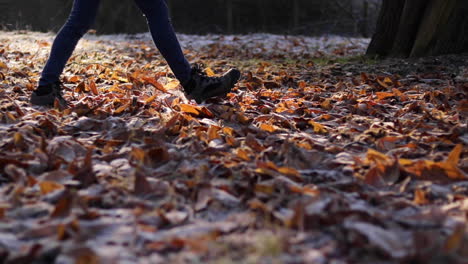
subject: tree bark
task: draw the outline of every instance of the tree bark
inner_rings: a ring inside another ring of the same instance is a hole
[[[384,0],[383,2],[381,11],[378,19],[376,31],[368,48],[367,53],[369,55],[376,55],[385,56],[389,54],[396,36],[398,29],[400,20],[405,2],[405,0]]]
[[[468,11],[468,1],[464,0],[433,0],[427,11],[422,23],[411,54],[412,57],[417,57],[427,55],[432,55],[468,52],[468,21],[467,17]]]
[[[453,53],[459,53],[468,52],[468,5],[468,1],[464,0],[384,0],[383,6],[380,14],[376,32],[367,51],[368,55],[390,56],[397,57],[415,57]]]
[[[413,46],[421,21],[423,15],[426,9],[428,2],[427,0],[412,0],[410,1],[406,1],[400,21],[399,27],[397,32],[390,56],[395,57],[408,57],[411,53]]]

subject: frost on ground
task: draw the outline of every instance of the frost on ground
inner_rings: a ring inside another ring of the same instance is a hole
[[[370,40],[365,38],[357,38],[337,36],[332,35],[328,36],[313,37],[299,36],[287,36],[268,34],[228,35],[193,35],[179,34],[178,37],[183,48],[191,51],[191,52],[204,53],[215,48],[225,48],[241,52],[249,53],[253,56],[257,55],[263,57],[288,54],[289,55],[312,57],[335,56],[347,56],[360,55],[364,54]],[[124,44],[145,42],[149,49],[154,49],[150,33],[144,33],[135,35],[104,35],[100,36],[92,35],[86,35],[77,47],[77,51],[103,51],[115,45]],[[49,49],[45,47],[51,44],[55,36],[50,33],[44,33],[30,32],[26,33],[10,32],[0,32],[3,39],[8,41],[10,46],[25,52],[37,53],[41,56],[48,55]]]
[[[71,105],[66,109],[33,107],[28,102],[46,59],[53,38],[53,34],[0,32],[0,263],[263,263],[465,263],[468,258],[468,104],[467,97],[468,85],[467,54],[406,60],[399,59],[376,61],[361,57],[369,40],[334,37],[289,37],[260,34],[241,36],[180,36],[189,61],[202,61],[216,73],[236,65],[243,71],[243,78],[225,98],[218,98],[199,105],[187,100],[147,34],[132,36],[85,36],[63,73],[64,96]]]

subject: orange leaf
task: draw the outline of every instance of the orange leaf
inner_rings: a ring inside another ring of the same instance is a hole
[[[208,129],[207,134],[208,134],[208,138],[210,141],[212,140],[221,138],[221,135],[220,137],[219,132],[221,128],[216,126],[211,125]]]
[[[429,201],[426,196],[427,196],[427,193],[424,191],[420,189],[416,189],[418,190],[415,190],[414,199],[414,203],[418,205],[425,205],[429,203]]]
[[[395,96],[395,94],[394,93],[386,92],[376,92],[376,95],[379,100],[382,100],[386,98]]]
[[[212,77],[216,75],[212,69],[210,68],[206,68],[205,70],[206,74],[210,77]]]
[[[159,82],[156,79],[148,77],[144,77],[142,78],[145,82],[146,83],[151,84],[153,86],[157,89],[163,92],[167,93],[167,91],[165,87]]]
[[[367,155],[367,159],[372,162],[377,163],[386,163],[390,161],[391,159],[391,158],[384,154],[373,149],[368,149]]]
[[[249,153],[245,150],[240,148],[238,150],[237,148],[237,153],[236,153],[238,157],[246,161],[250,161]]]
[[[144,160],[146,156],[146,152],[142,149],[134,147],[131,151],[131,157],[135,160],[141,163],[142,165],[144,162]]]
[[[120,75],[116,72],[115,71],[111,77],[112,79],[117,80],[120,82],[124,83],[128,83],[130,81],[127,78],[119,76]]]
[[[86,85],[84,81],[81,82],[75,87],[74,91],[78,93],[83,93],[85,91]]]
[[[276,131],[278,129],[275,126],[264,123],[262,123],[259,128],[262,130],[272,133]]]
[[[275,190],[275,186],[273,184],[269,185],[267,184],[256,184],[254,188],[255,192],[267,194],[273,194]]]
[[[388,77],[386,77],[382,80],[381,81],[378,77],[377,79],[377,81],[382,87],[386,88],[389,88],[392,84],[393,86],[393,81]]]
[[[148,104],[154,101],[157,97],[156,93],[155,95],[154,95],[150,97],[145,100],[145,104]]]
[[[301,178],[301,174],[296,169],[288,167],[282,167],[278,169],[278,172],[287,176],[289,176],[300,179]]]
[[[179,87],[180,83],[179,81],[175,80],[172,81],[168,83],[164,86],[166,90],[170,90],[175,89],[178,87]]]
[[[92,79],[89,84],[89,87],[91,91],[94,95],[98,95],[99,94],[98,90],[96,86],[96,84]]]
[[[310,119],[309,124],[313,126],[315,134],[316,133],[323,134],[327,133],[327,130],[324,125],[318,123],[311,120]]]
[[[24,138],[22,134],[20,132],[16,132],[14,135],[14,143],[15,145],[19,145],[23,143],[24,142]]]
[[[234,130],[233,128],[229,127],[223,127],[223,128],[222,130],[225,135],[233,136]]]
[[[298,193],[309,196],[314,197],[320,194],[320,191],[316,189],[311,188],[306,186],[307,187],[303,187],[292,185],[290,185],[289,188],[292,192],[297,193]]]
[[[331,99],[327,98],[329,99],[324,100],[321,104],[321,107],[327,110],[331,110],[333,107],[331,103]]]
[[[443,171],[447,177],[453,180],[466,180],[468,179],[467,175],[456,166],[456,164],[453,164],[449,162],[436,162],[429,168],[430,170],[439,169]]]
[[[39,183],[40,189],[42,194],[45,195],[54,191],[57,190],[65,188],[62,184],[56,182],[50,181],[44,181]]]
[[[234,147],[237,143],[234,137],[227,135],[225,138],[227,144],[232,147],[233,145]]]
[[[192,114],[196,116],[200,115],[201,109],[200,107],[187,104],[180,104],[178,106],[182,112]]]
[[[68,80],[68,82],[76,83],[80,82],[80,77],[75,75],[75,76],[70,77]]]
[[[128,109],[131,104],[131,102],[128,102],[124,104],[114,111],[115,114],[119,114],[123,112],[127,109]]]
[[[379,152],[369,148],[367,155],[367,161],[374,165],[368,172],[365,176],[365,182],[372,185],[376,186],[391,185],[395,183],[399,179],[400,175],[400,168],[398,160]]]
[[[463,146],[462,144],[458,144],[451,152],[448,157],[446,161],[446,162],[455,166],[458,165],[463,148]]]

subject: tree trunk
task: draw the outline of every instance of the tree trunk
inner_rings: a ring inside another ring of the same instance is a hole
[[[407,57],[415,57],[453,53],[459,53],[468,52],[468,15],[468,1],[463,0],[384,0],[378,23],[376,32],[367,51],[368,55]]]
[[[368,55],[376,55],[385,56],[389,54],[396,35],[398,31],[399,22],[401,17],[405,0],[384,0],[377,24],[377,28],[375,33],[369,46],[367,52]]]
[[[396,57],[408,57],[411,53],[413,46],[421,21],[423,15],[426,9],[428,1],[426,0],[413,0],[407,2],[404,6],[403,12],[401,17],[399,26],[392,49],[389,56]]]

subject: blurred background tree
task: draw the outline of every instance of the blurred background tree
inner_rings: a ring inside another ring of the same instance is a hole
[[[292,34],[315,35],[327,33],[360,36],[368,36],[374,31],[381,0],[202,0],[167,0],[176,30],[181,33],[200,34],[212,33],[239,34],[258,32],[267,32],[281,34]],[[7,30],[17,30],[58,31],[66,19],[74,0],[0,0],[0,29]],[[119,1],[111,0],[102,0],[100,12],[95,25],[98,34],[129,33],[147,32],[146,22],[132,0]]]
[[[384,0],[379,17],[376,31],[370,44],[367,53],[369,55],[387,56],[396,57],[417,57],[433,55],[468,52],[468,0]]]

